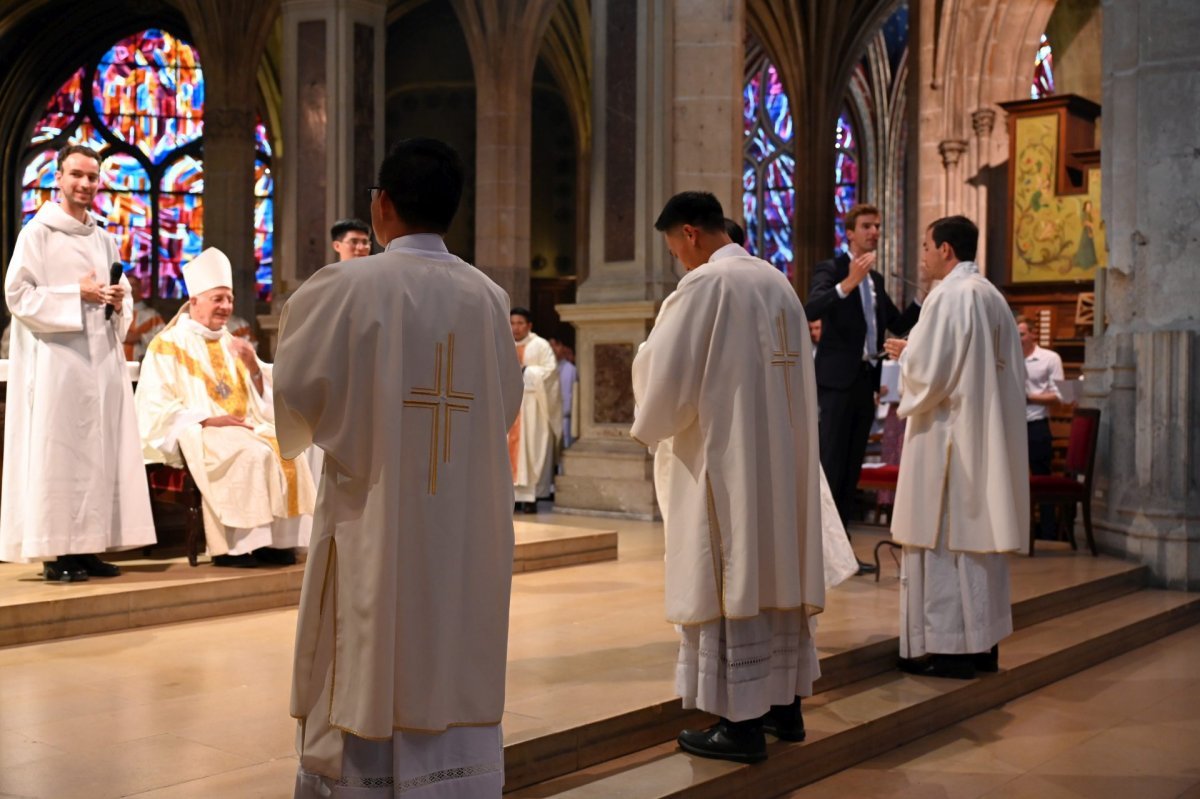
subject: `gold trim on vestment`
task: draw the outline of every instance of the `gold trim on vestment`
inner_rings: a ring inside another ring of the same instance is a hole
[[[760,606],[757,613],[743,616],[733,615],[721,615],[698,621],[680,621],[667,618],[666,623],[687,627],[708,624],[722,620],[738,621],[756,618],[765,612],[770,611],[782,612],[805,611],[807,617],[822,614],[825,608],[805,603],[799,605],[782,607],[778,606]]]
[[[450,463],[452,441],[453,413],[470,413],[470,406],[449,401],[453,399],[473,401],[475,395],[454,389],[453,382],[455,351],[455,336],[451,333],[446,344],[447,358],[446,377],[444,385],[442,367],[443,343],[435,343],[434,387],[417,387],[410,389],[412,394],[421,397],[430,397],[436,400],[404,400],[401,404],[405,407],[425,409],[433,411],[430,434],[428,495],[437,494],[439,437],[441,438],[441,462]],[[443,404],[445,408],[445,416],[441,416]]]
[[[778,328],[781,338],[781,350],[772,352],[773,360],[769,361],[771,365],[782,366],[783,370],[789,417],[789,426],[794,428],[793,413],[792,407],[793,399],[790,382],[790,368],[796,367],[798,358],[802,353],[790,351],[788,343],[786,320],[784,312],[780,311],[777,321]]]
[[[248,373],[240,361],[236,361],[235,374],[231,376],[233,385],[227,386],[228,393],[222,398],[217,379],[206,371],[200,363],[181,347],[173,342],[168,341],[160,334],[151,343],[148,348],[148,354],[158,354],[174,359],[183,370],[194,378],[204,382],[207,396],[229,415],[245,418],[248,410],[248,394],[244,380],[248,380]],[[206,341],[211,364],[215,373],[217,365],[213,352],[214,344],[221,356],[220,360],[226,374],[230,373],[219,341]]]
[[[284,474],[287,488],[287,515],[289,519],[300,515],[298,492],[298,477],[297,468],[294,459],[285,459],[281,454],[277,438],[273,436],[260,436],[270,445]]]

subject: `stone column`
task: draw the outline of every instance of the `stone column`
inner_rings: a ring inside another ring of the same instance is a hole
[[[989,185],[983,176],[989,165],[990,158],[991,136],[996,117],[995,109],[981,108],[972,112],[971,118],[973,131],[975,135],[975,143],[972,174],[975,178],[972,190],[974,197],[972,216],[979,228],[979,239],[977,248],[978,260],[984,260],[988,251],[987,245],[988,221],[988,195]]]
[[[1110,247],[1106,292],[1107,328],[1087,341],[1085,401],[1103,412],[1093,505],[1098,543],[1107,552],[1126,555],[1150,565],[1156,583],[1193,590],[1200,588],[1200,318],[1194,309],[1200,287],[1200,217],[1182,210],[1192,208],[1200,175],[1194,131],[1200,128],[1200,88],[1191,33],[1200,25],[1200,5],[1148,0],[1134,4],[1104,0],[1102,206]]]
[[[577,304],[558,306],[560,317],[576,326],[581,399],[581,439],[564,453],[563,472],[556,484],[556,504],[570,511],[657,518],[650,456],[628,434],[633,418],[630,366],[639,344],[647,337],[660,302],[676,285],[670,257],[652,223],[667,200],[676,190],[711,190],[728,210],[739,207],[742,140],[740,112],[744,51],[743,4],[726,0],[595,0],[592,9],[594,51],[592,185],[589,273],[579,290]]]
[[[282,123],[281,164],[277,171],[278,218],[275,305],[278,312],[290,291],[334,258],[327,235],[335,220],[353,215],[370,222],[370,204],[367,188],[375,183],[378,167],[384,155],[384,57],[387,0],[283,0]]]
[[[956,214],[963,213],[963,182],[959,166],[962,155],[968,150],[968,142],[964,140],[951,139],[939,142],[938,151],[941,156],[944,173],[944,189],[945,207],[944,214]]]

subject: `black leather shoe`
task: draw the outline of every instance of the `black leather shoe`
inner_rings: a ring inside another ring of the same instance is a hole
[[[233,555],[215,555],[212,560],[214,566],[222,567],[241,568],[255,568],[260,565],[258,560],[253,554]]]
[[[537,514],[537,506],[536,502],[522,502],[521,505],[522,512],[526,514]]]
[[[88,580],[88,572],[72,561],[61,557],[54,561],[48,561],[43,564],[43,576],[46,581],[55,582],[82,582]]]
[[[96,554],[70,556],[77,567],[83,569],[90,577],[115,577],[121,575],[121,569],[115,564],[104,562]]]
[[[981,672],[995,673],[999,671],[998,656],[998,644],[995,644],[989,652],[983,653],[977,653],[972,656],[975,669]]]
[[[791,742],[800,742],[805,740],[806,733],[800,707],[801,699],[797,696],[793,703],[788,705],[772,705],[770,709],[762,718],[764,732],[773,735],[780,740]]]
[[[294,549],[284,549],[268,547],[263,547],[255,550],[252,554],[259,564],[270,565],[288,566],[297,564],[297,558]]]
[[[902,671],[919,676],[927,676],[965,680],[974,679],[976,675],[976,668],[974,662],[974,655],[954,655],[932,654],[924,658],[916,659],[900,659],[899,667]]]
[[[858,576],[876,573],[878,570],[876,566],[859,560],[858,563],[858,570],[855,576]]]
[[[719,759],[751,764],[763,761],[767,757],[765,740],[761,719],[756,719],[744,722],[731,722],[722,718],[715,726],[702,730],[685,730],[680,733],[677,740],[681,749],[691,754],[706,758]]]

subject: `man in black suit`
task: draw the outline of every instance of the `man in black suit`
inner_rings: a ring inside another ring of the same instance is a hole
[[[846,236],[850,251],[816,265],[805,310],[809,320],[821,320],[822,331],[815,362],[819,410],[820,458],[844,527],[849,528],[849,509],[855,493],[876,408],[875,395],[879,389],[885,329],[902,337],[917,323],[926,288],[923,284],[916,301],[901,313],[888,296],[882,275],[874,269],[882,221],[877,207],[861,204],[853,206],[846,215]],[[860,574],[875,569],[860,561]]]

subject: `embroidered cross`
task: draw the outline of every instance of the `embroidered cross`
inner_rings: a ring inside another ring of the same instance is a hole
[[[474,395],[456,390],[453,381],[455,358],[455,336],[451,333],[445,346],[447,357],[446,371],[443,376],[443,343],[435,343],[435,370],[433,387],[419,387],[411,389],[411,394],[421,398],[404,400],[403,406],[428,410],[432,413],[429,453],[429,469],[428,494],[435,495],[437,491],[438,464],[450,462],[453,421],[454,413],[469,413],[471,407],[464,403],[474,400]]]
[[[780,349],[772,352],[771,365],[782,367],[784,378],[790,426],[794,426],[792,415],[792,394],[790,382],[790,370],[797,366],[797,358],[802,354],[789,350],[786,320],[782,310],[777,319],[777,326],[780,337]]]
[[[998,325],[993,332],[994,353],[997,371],[1003,371],[1007,365],[1006,360],[1001,353],[1001,331]]]

